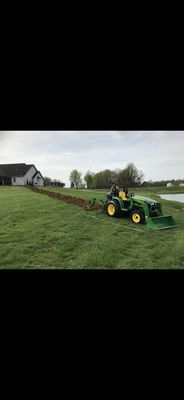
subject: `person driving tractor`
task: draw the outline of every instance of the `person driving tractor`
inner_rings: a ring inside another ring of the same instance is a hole
[[[124,193],[125,191],[125,195],[128,199],[129,195],[128,190],[126,186],[123,188]]]
[[[110,191],[107,195],[107,197],[109,200],[113,198],[111,197],[118,196],[119,196],[119,188],[116,183],[116,181],[113,181],[112,184]]]

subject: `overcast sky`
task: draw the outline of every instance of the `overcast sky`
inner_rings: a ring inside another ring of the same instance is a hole
[[[20,163],[35,164],[36,168],[45,176],[63,181],[68,187],[70,172],[75,168],[84,175],[87,170],[95,172],[106,169],[114,169],[118,168],[122,169],[129,163],[134,163],[137,168],[143,171],[145,180],[180,179],[184,179],[184,131],[0,131],[0,164],[11,163]]]

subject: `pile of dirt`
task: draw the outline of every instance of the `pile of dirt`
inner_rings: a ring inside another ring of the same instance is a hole
[[[48,190],[44,190],[36,188],[37,187],[27,186],[28,188],[37,193],[43,194],[48,196],[56,200],[60,200],[65,202],[66,203],[74,204],[75,205],[86,209],[88,202],[88,200],[86,200],[79,198],[71,196],[64,195],[56,192],[52,192]],[[97,209],[101,208],[99,207],[101,206],[96,205],[92,208]]]

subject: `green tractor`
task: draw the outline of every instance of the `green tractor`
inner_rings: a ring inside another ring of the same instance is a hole
[[[120,191],[119,196],[115,196],[110,199],[107,197],[105,201],[100,199],[94,198],[89,201],[86,210],[92,210],[95,205],[101,206],[98,210],[98,214],[99,214],[105,211],[111,217],[118,217],[125,216],[129,217],[134,224],[146,224],[151,230],[172,228],[178,226],[171,215],[163,216],[162,211],[161,203],[152,199],[143,196],[133,195],[126,195],[125,191]]]

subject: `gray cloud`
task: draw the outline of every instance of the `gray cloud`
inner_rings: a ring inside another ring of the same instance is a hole
[[[6,134],[6,132],[4,131],[0,131],[0,142],[2,142],[3,138],[7,136],[5,136]]]

